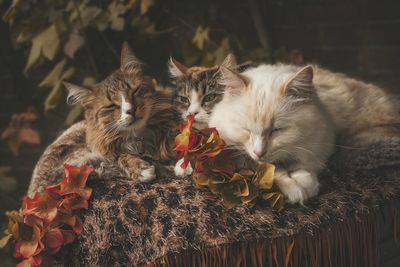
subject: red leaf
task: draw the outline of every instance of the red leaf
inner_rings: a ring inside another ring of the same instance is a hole
[[[73,193],[77,194],[87,201],[90,198],[92,190],[86,187],[86,183],[89,176],[93,171],[93,168],[87,165],[84,165],[80,167],[70,166],[72,165],[64,165],[65,175],[64,180],[60,184],[60,191],[61,195],[73,194]]]
[[[47,250],[52,252],[49,254],[53,254],[57,253],[63,244],[64,242],[64,238],[62,233],[60,229],[56,228],[54,229],[52,229],[47,232],[44,237],[44,244]]]
[[[31,128],[22,128],[19,132],[19,140],[28,144],[35,145],[40,144],[41,142],[41,141],[39,133]]]

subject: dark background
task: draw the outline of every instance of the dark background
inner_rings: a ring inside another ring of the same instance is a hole
[[[180,41],[191,34],[189,27],[195,27],[199,24],[210,26],[217,38],[229,33],[237,33],[242,42],[231,47],[242,61],[246,60],[246,50],[255,49],[259,47],[269,48],[269,62],[276,62],[289,52],[295,50],[301,53],[305,61],[319,64],[332,70],[342,72],[369,82],[373,82],[394,93],[400,93],[400,2],[396,0],[358,0],[354,1],[332,0],[309,0],[229,1],[160,1],[155,2],[151,15],[157,18],[157,26],[166,25],[174,30],[148,40],[137,40],[134,33],[126,32],[119,34],[109,32],[105,33],[111,45],[117,52],[123,40],[128,40],[136,53],[146,64],[150,74],[165,82],[167,77],[166,63],[170,54],[185,62]],[[52,142],[63,129],[65,116],[68,108],[61,104],[54,110],[45,115],[43,111],[43,101],[46,95],[37,88],[38,78],[34,76],[24,76],[23,71],[28,54],[13,43],[12,29],[8,23],[0,21],[0,132],[6,127],[12,114],[22,112],[31,106],[40,117],[33,127],[39,131],[42,138],[42,144],[34,146],[22,145],[19,156],[15,157],[10,152],[6,142],[0,140],[0,166],[11,166],[12,170],[7,174],[15,178],[17,187],[10,190],[0,191],[0,223],[5,221],[4,211],[19,208],[20,198],[26,190],[34,165],[47,145]],[[110,71],[118,66],[118,58],[99,58],[94,58],[98,64],[98,76],[103,79]],[[389,266],[399,266],[391,255],[381,260]],[[384,251],[396,249],[400,252],[399,248],[388,241],[383,241]],[[4,13],[11,1],[0,1],[0,14]],[[108,49],[94,41],[89,48],[95,50]],[[96,33],[89,32],[89,38],[96,40]],[[258,13],[251,10],[251,4],[255,4]],[[42,78],[44,74],[39,71],[34,73]]]

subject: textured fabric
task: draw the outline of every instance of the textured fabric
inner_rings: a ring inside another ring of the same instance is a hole
[[[99,175],[88,182],[94,190],[89,209],[82,214],[84,222],[84,230],[77,242],[63,249],[55,265],[64,266],[133,266],[137,265],[184,266],[200,265],[211,261],[203,258],[208,256],[201,251],[214,251],[213,266],[219,266],[218,262],[224,262],[225,266],[233,266],[228,262],[216,258],[230,258],[223,253],[239,254],[245,251],[247,244],[255,244],[259,255],[263,254],[262,249],[276,239],[283,240],[286,245],[284,249],[286,256],[293,236],[301,236],[305,243],[308,239],[318,237],[321,242],[331,235],[330,240],[339,239],[333,235],[340,232],[340,236],[352,235],[360,240],[348,240],[348,247],[344,248],[344,253],[352,248],[364,246],[374,241],[374,216],[379,206],[400,196],[400,143],[392,141],[355,149],[343,148],[336,152],[330,160],[327,168],[319,175],[322,186],[319,196],[309,200],[305,206],[295,205],[287,205],[281,213],[270,209],[267,203],[260,201],[253,207],[240,206],[232,209],[225,209],[218,198],[205,189],[195,189],[190,178],[174,178],[169,168],[159,168],[159,178],[151,184],[140,184],[125,178],[122,172],[112,162],[101,162],[90,156],[83,157],[90,154],[84,143],[84,124],[77,125],[81,133],[73,135],[75,139],[71,143],[70,132],[66,132],[47,149],[37,166],[29,190],[30,194],[40,189],[44,184],[54,183],[61,178],[60,168],[48,166],[61,166],[63,162],[78,162],[77,159],[86,160],[94,166]],[[308,266],[322,266],[322,261],[334,261],[326,257],[316,259]],[[273,261],[266,259],[270,266],[277,266],[285,261],[283,256]],[[369,266],[374,266],[373,259],[366,258],[364,262],[370,262]],[[251,262],[264,262],[255,255]],[[317,243],[315,250],[329,243],[325,243]],[[186,254],[197,255],[198,262],[194,257],[190,257]],[[190,264],[178,257],[190,259]],[[358,266],[355,262],[344,266]],[[297,240],[294,248],[302,245]],[[244,261],[240,262],[235,265],[244,266]],[[272,249],[268,255],[276,255]],[[331,262],[329,266],[336,266]],[[293,262],[290,266],[297,266]]]

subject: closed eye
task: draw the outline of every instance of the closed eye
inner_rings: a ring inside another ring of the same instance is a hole
[[[282,131],[283,130],[285,129],[283,128],[275,127],[277,128],[272,128],[269,133],[270,137],[271,136],[277,133]]]
[[[218,95],[216,94],[209,94],[205,96],[203,100],[203,103],[208,102],[215,100]]]

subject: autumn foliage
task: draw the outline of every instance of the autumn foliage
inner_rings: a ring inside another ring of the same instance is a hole
[[[204,188],[209,188],[212,193],[222,197],[225,207],[230,208],[240,204],[254,204],[258,197],[267,200],[273,208],[280,210],[283,206],[284,200],[282,193],[275,191],[274,183],[274,174],[275,166],[268,163],[261,164],[255,169],[236,169],[232,155],[233,151],[227,148],[224,140],[220,137],[216,128],[207,128],[199,131],[193,128],[194,119],[194,115],[189,115],[186,121],[180,125],[180,133],[175,140],[175,149],[177,153],[177,157],[183,159],[181,167],[185,169],[190,165],[194,168],[193,179],[197,187]]]
[[[10,239],[15,239],[15,245],[14,256],[23,259],[16,267],[43,266],[49,266],[53,255],[57,253],[62,247],[74,241],[76,236],[80,234],[82,230],[82,221],[78,216],[79,210],[88,208],[88,201],[92,192],[91,188],[86,187],[86,183],[89,176],[93,171],[92,167],[85,165],[79,167],[64,165],[65,174],[64,178],[59,184],[51,186],[47,186],[41,194],[37,193],[31,198],[27,196],[22,197],[22,208],[18,211],[13,211],[5,213],[9,219],[8,228],[5,233],[7,234],[0,242],[0,246],[5,246]]]

